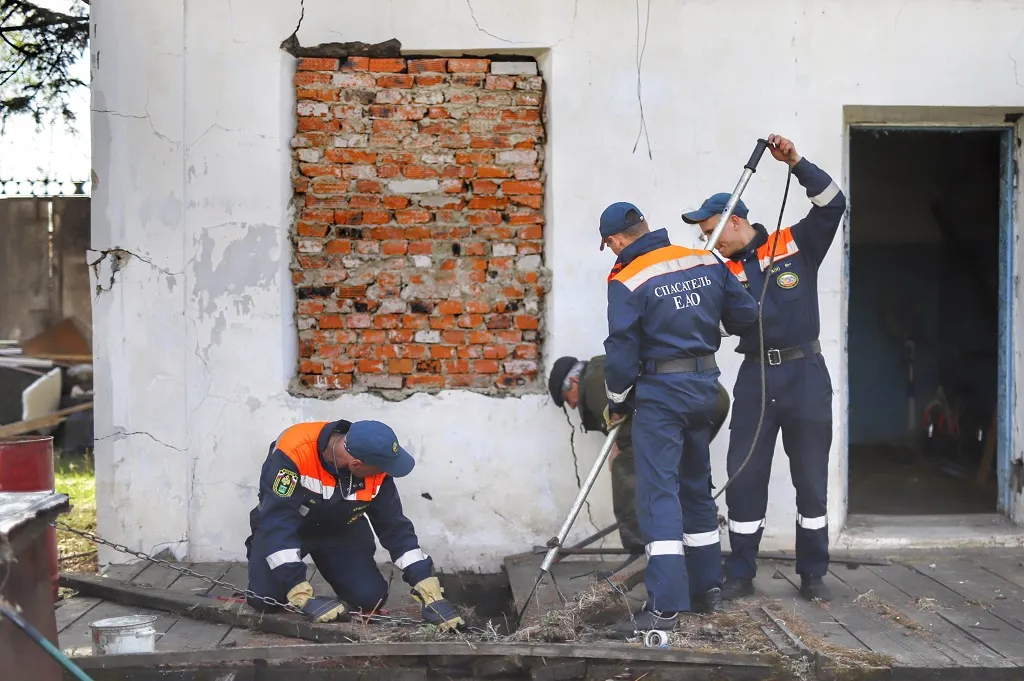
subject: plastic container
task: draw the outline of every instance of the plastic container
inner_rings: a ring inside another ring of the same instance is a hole
[[[153,626],[157,616],[139,615],[117,617],[94,621],[89,623],[92,639],[93,656],[154,652],[157,634]]]
[[[0,437],[0,492],[27,492],[54,491],[54,471],[53,438],[48,436],[18,436],[14,437]],[[56,529],[52,526],[47,528],[46,538],[49,549],[49,567],[53,601],[57,601],[59,585],[59,576]]]

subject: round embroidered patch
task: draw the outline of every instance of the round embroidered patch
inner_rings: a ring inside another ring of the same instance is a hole
[[[779,287],[785,289],[791,289],[797,286],[799,282],[799,278],[797,274],[792,272],[784,272],[778,276],[776,282]]]

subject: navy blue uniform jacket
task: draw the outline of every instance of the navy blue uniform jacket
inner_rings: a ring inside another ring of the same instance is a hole
[[[820,331],[820,320],[817,287],[818,270],[834,238],[846,208],[845,196],[829,175],[803,157],[793,168],[793,175],[804,188],[813,205],[806,217],[790,227],[785,227],[770,236],[762,225],[754,225],[757,234],[746,248],[730,257],[728,267],[754,298],[760,298],[765,276],[772,278],[765,294],[763,310],[764,348],[785,349],[808,344],[818,339]],[[756,325],[742,335],[736,352],[758,355],[760,343]],[[773,246],[776,255],[769,273],[762,271],[768,266]]]
[[[605,375],[606,389],[611,413],[621,414],[628,411],[630,394],[646,362],[705,356],[715,353],[721,345],[720,321],[728,333],[739,335],[757,321],[757,305],[722,262],[710,251],[696,250],[672,245],[664,228],[644,235],[622,250],[608,282],[608,314],[609,334],[604,344],[606,352]]]
[[[384,474],[363,479],[327,465],[323,457],[332,432],[346,433],[352,423],[342,420],[333,422],[301,423],[286,429],[271,446],[269,455],[262,467],[257,507],[251,511],[252,551],[266,560],[274,577],[287,591],[306,579],[306,567],[301,558],[312,549],[345,543],[348,528],[369,520],[375,533],[408,584],[413,585],[432,574],[432,560],[422,552],[412,522],[405,517],[397,488],[392,477]]]

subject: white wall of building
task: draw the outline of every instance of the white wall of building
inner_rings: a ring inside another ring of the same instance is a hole
[[[600,354],[606,331],[604,280],[615,256],[597,250],[597,216],[611,201],[633,200],[680,245],[696,245],[695,234],[678,216],[713,191],[731,191],[757,138],[776,131],[792,138],[800,152],[844,183],[844,106],[1018,106],[1024,104],[1024,1],[907,1],[652,2],[649,28],[641,1],[643,109],[650,141],[633,148],[641,122],[637,98],[636,5],[624,0],[445,1],[223,0],[94,0],[92,7],[93,249],[123,249],[119,262],[110,254],[96,268],[95,330],[98,503],[100,534],[147,551],[166,548],[195,560],[241,558],[259,471],[269,443],[286,425],[303,420],[376,418],[391,423],[419,465],[399,486],[425,547],[443,568],[497,570],[502,556],[540,544],[557,530],[577,490],[566,420],[544,395],[502,400],[459,391],[389,402],[364,394],[327,401],[292,398],[286,391],[297,353],[289,263],[290,139],[294,130],[293,58],[278,47],[297,27],[300,43],[399,40],[411,54],[526,53],[539,55],[547,86],[546,259],[554,278],[547,311],[546,368],[561,354]],[[829,516],[833,538],[844,519],[846,378],[843,351],[843,235],[838,236],[824,262],[819,282],[823,349],[835,387]],[[787,461],[778,444],[764,548],[791,548],[795,510]],[[744,196],[755,218],[774,228],[786,169],[766,155]],[[590,500],[596,525],[613,522],[606,472]],[[576,435],[581,478],[599,450],[600,437]],[[728,338],[718,358],[730,389],[740,362]],[[801,218],[810,205],[794,181],[785,222]],[[716,483],[723,483],[726,429],[712,447]],[[573,535],[594,530],[584,513]]]

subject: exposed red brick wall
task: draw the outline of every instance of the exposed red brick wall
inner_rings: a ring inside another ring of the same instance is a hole
[[[294,187],[298,201],[292,264],[300,341],[299,382],[306,393],[372,390],[397,398],[413,392],[451,388],[512,395],[538,389],[546,279],[543,260],[543,83],[534,63],[513,65],[481,59],[428,59],[308,58],[299,60],[295,77],[298,123],[293,143]]]

